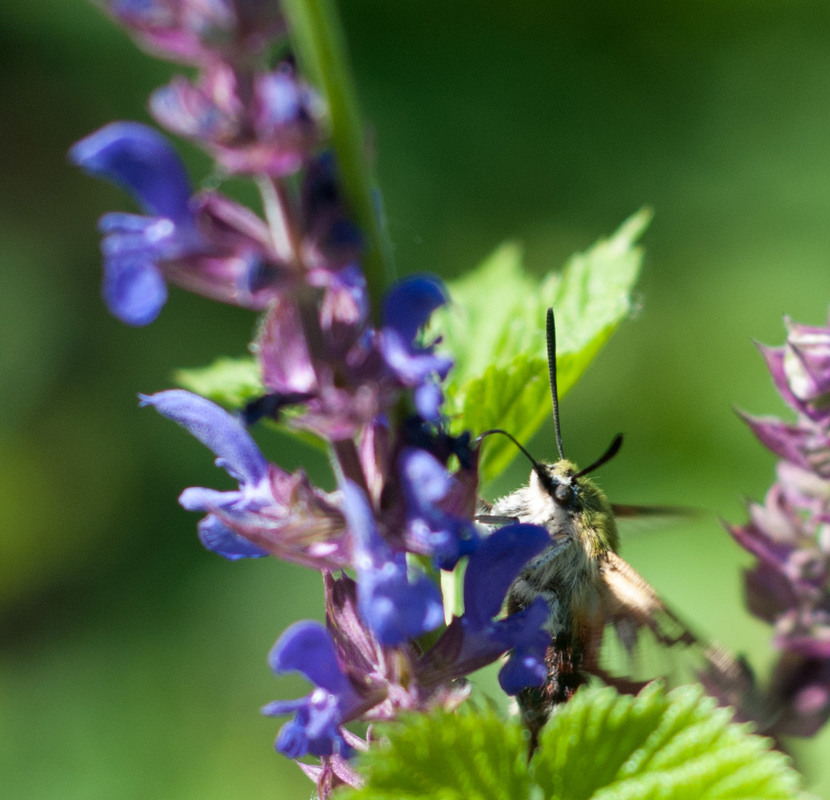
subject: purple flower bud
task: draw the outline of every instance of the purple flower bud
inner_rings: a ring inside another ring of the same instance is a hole
[[[811,410],[825,420],[830,412],[830,333],[828,329],[796,324],[787,317],[786,322],[788,330],[787,342],[783,362],[783,368],[788,380],[789,388],[793,395],[808,406]]]
[[[263,174],[282,177],[296,172],[311,155],[318,142],[316,119],[319,114],[319,102],[311,90],[296,79],[291,65],[283,64],[274,71],[253,76],[253,86],[240,85],[241,78],[231,66],[219,62],[201,74],[199,82],[195,84],[182,77],[175,78],[171,84],[153,93],[149,108],[157,121],[172,131],[194,140],[209,151],[228,173]]]
[[[797,325],[787,319],[788,335],[784,348],[761,348],[777,388],[798,417],[793,425],[772,418],[743,417],[763,444],[783,459],[777,466],[778,480],[769,491],[763,505],[749,504],[749,522],[743,526],[727,526],[734,538],[758,560],[745,574],[745,590],[750,611],[774,626],[774,643],[780,654],[765,701],[768,726],[763,731],[775,736],[815,734],[830,715],[830,524],[830,329]]]
[[[345,480],[343,487],[343,510],[354,539],[354,565],[358,575],[358,607],[361,615],[383,646],[401,644],[439,626],[443,621],[443,611],[440,590],[425,574],[410,576],[404,552],[396,553],[380,536],[369,504],[363,492],[351,481]]]
[[[788,424],[774,418],[767,417],[761,418],[738,412],[742,418],[765,447],[798,467],[815,472],[825,478],[830,478],[830,434],[808,423]]]
[[[307,394],[311,396],[301,413],[288,420],[291,426],[308,430],[334,441],[350,438],[377,419],[395,399],[396,394],[375,351],[371,331],[367,327],[367,307],[364,278],[354,266],[324,275],[328,282],[319,303],[303,303],[302,309],[289,297],[279,298],[273,302],[261,330],[256,349],[260,360],[264,384],[269,391],[280,395]]]
[[[238,128],[238,118],[244,109],[235,94],[235,73],[226,64],[219,64],[202,75],[199,83],[195,84],[183,76],[176,76],[170,84],[154,91],[150,97],[149,109],[156,121],[172,132],[201,143],[214,143],[232,139]]]
[[[129,29],[146,49],[162,57],[191,64],[209,64],[218,58],[262,53],[273,38],[281,34],[284,28],[277,3],[262,2],[258,0],[108,0],[107,9],[120,23]]]
[[[296,304],[286,297],[278,297],[271,307],[262,326],[256,349],[260,362],[264,383],[269,391],[280,395],[301,394],[315,395],[318,390],[317,380]]]
[[[341,724],[354,717],[365,705],[365,700],[348,679],[339,662],[334,644],[328,631],[319,623],[307,621],[296,623],[286,630],[274,646],[269,656],[270,668],[277,674],[296,670],[318,687],[303,699],[290,701],[275,701],[263,707],[262,713],[268,716],[277,716],[294,713],[294,718],[283,726],[276,741],[276,748],[289,757],[298,758],[308,754],[319,756],[337,754],[348,757],[351,752],[340,728]]]

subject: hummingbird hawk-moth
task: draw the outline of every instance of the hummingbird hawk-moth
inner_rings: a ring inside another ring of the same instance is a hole
[[[648,682],[611,673],[600,658],[606,631],[611,630],[629,656],[635,651],[641,632],[648,631],[661,646],[682,646],[692,651],[700,668],[699,674],[717,682],[718,689],[726,687],[727,699],[739,706],[751,681],[747,666],[720,648],[703,641],[664,604],[656,592],[618,553],[619,536],[615,517],[668,511],[611,504],[588,475],[617,454],[623,439],[617,435],[605,454],[583,470],[564,458],[559,421],[555,355],[555,332],[552,308],[547,311],[547,347],[554,420],[559,458],[555,463],[538,462],[509,433],[498,429],[481,434],[502,433],[510,437],[532,463],[529,484],[491,504],[481,501],[478,522],[495,525],[516,521],[544,526],[551,536],[551,546],[529,562],[514,582],[507,595],[507,614],[517,612],[541,596],[548,602],[550,613],[546,628],[552,638],[546,654],[547,678],[542,686],[525,689],[517,697],[521,713],[531,735],[531,750],[535,747],[538,734],[554,707],[564,702],[593,674],[621,691],[632,693]]]

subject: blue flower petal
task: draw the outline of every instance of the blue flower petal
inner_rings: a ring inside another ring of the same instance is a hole
[[[320,756],[336,754],[348,757],[353,753],[345,741],[339,725],[359,708],[362,700],[340,667],[331,635],[319,622],[303,621],[294,624],[284,632],[269,654],[269,664],[274,672],[299,671],[316,684],[316,688],[304,698],[292,701],[276,701],[262,707],[262,713],[271,716],[294,712],[295,716],[281,728],[276,741],[276,749],[293,759],[308,754]]]
[[[509,695],[514,695],[526,688],[543,686],[547,677],[547,668],[544,661],[544,652],[541,658],[535,653],[514,653],[500,671],[498,675],[498,681],[503,691]]]
[[[452,483],[452,479],[445,467],[430,453],[425,450],[417,448],[405,448],[402,452],[400,458],[400,469],[407,486],[407,492],[412,500],[419,505],[426,505],[435,503],[444,498],[449,490]]]
[[[224,491],[201,487],[189,487],[183,491],[179,497],[179,504],[187,511],[207,511],[231,509],[237,506],[244,509],[246,497],[244,493],[238,490]]]
[[[204,547],[220,555],[229,560],[238,560],[244,558],[256,558],[268,556],[269,553],[233,531],[214,515],[209,515],[198,523],[198,536]]]
[[[157,317],[167,299],[167,289],[163,277],[153,261],[145,258],[134,257],[128,258],[105,259],[104,276],[102,293],[106,304],[111,313],[125,323],[136,326],[147,325]]]
[[[109,180],[129,192],[147,213],[168,218],[178,224],[189,223],[193,217],[189,208],[191,187],[184,165],[174,149],[162,135],[148,126],[133,122],[113,122],[74,144],[69,154],[73,162],[92,175]]]
[[[443,620],[443,608],[439,588],[423,574],[410,579],[403,553],[395,554],[378,533],[371,508],[362,490],[349,480],[344,482],[342,509],[354,537],[355,567],[358,573],[358,607],[360,614],[381,644],[392,646],[402,643],[437,627]]]
[[[307,697],[290,700],[279,700],[273,701],[267,704],[260,709],[261,713],[266,716],[279,716],[294,713],[307,704]]]
[[[339,664],[333,640],[325,627],[319,623],[311,621],[300,621],[287,628],[269,654],[269,665],[274,672],[298,671],[315,684],[333,694],[342,694],[352,690]]]
[[[399,282],[391,288],[385,298],[383,312],[383,326],[395,330],[403,341],[413,343],[420,328],[425,324],[432,312],[447,301],[443,287],[437,279],[427,276],[413,276]]]
[[[388,568],[361,575],[358,585],[359,607],[362,616],[381,644],[393,646],[417,637],[427,631],[436,629],[443,621],[443,608],[441,595],[437,586],[425,575],[418,576],[411,583],[408,578],[405,565]]]
[[[299,118],[304,111],[302,103],[302,93],[293,75],[280,71],[275,71],[262,76],[259,85],[259,98],[261,105],[262,123],[275,126],[289,124]]]
[[[545,529],[541,526],[521,523],[515,523],[501,528],[482,541],[474,553],[470,556],[464,581],[464,597],[465,617],[471,626],[476,628],[485,626],[499,612],[508,589],[526,563],[549,546],[555,546]]]
[[[425,276],[416,276],[401,281],[390,289],[384,304],[382,336],[380,342],[384,360],[401,381],[410,386],[418,386],[430,376],[436,374],[443,379],[452,365],[452,359],[434,354],[432,347],[421,347],[415,344],[418,331],[434,310],[447,301],[442,285],[436,279]]]
[[[421,418],[429,422],[438,422],[441,416],[440,412],[444,397],[438,381],[427,379],[415,388],[414,395],[414,404],[417,411]]]
[[[278,735],[275,745],[277,750],[290,758],[296,759],[306,755],[323,756],[337,754],[347,758],[351,756],[353,752],[346,742],[338,726],[338,715],[333,707],[322,709],[312,708],[308,697],[307,704],[296,713],[295,717],[284,725]]]
[[[256,485],[267,480],[267,462],[248,432],[236,418],[217,405],[195,394],[182,390],[170,390],[149,396],[140,395],[141,405],[151,405],[161,414],[184,427],[217,455],[216,463],[243,484]]]

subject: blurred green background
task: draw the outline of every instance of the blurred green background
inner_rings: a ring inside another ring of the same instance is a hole
[[[768,630],[741,611],[741,567],[747,564],[718,521],[741,522],[745,497],[761,498],[772,479],[774,463],[733,413],[732,405],[758,413],[784,413],[752,340],[781,343],[784,313],[811,325],[825,322],[830,295],[830,5],[820,2],[556,2],[398,3],[351,0],[341,5],[365,115],[370,124],[400,272],[462,273],[508,237],[525,242],[528,268],[541,275],[591,243],[645,203],[654,207],[637,318],[624,326],[562,406],[562,420],[569,456],[584,463],[598,455],[617,431],[626,432],[625,450],[599,477],[612,499],[622,502],[684,504],[708,510],[696,523],[630,534],[622,552],[695,626],[766,665],[770,658]],[[230,564],[202,550],[195,536],[196,517],[179,509],[175,498],[186,485],[226,486],[206,450],[169,422],[136,408],[136,393],[170,387],[172,370],[243,352],[253,325],[249,314],[176,292],[156,324],[137,331],[112,320],[99,301],[98,215],[130,205],[119,191],[79,175],[65,163],[68,145],[113,118],[147,120],[144,101],[176,68],[148,58],[87,1],[49,0],[28,4],[7,1],[0,11],[0,281],[0,476],[0,782],[5,797],[26,799],[308,798],[312,785],[270,746],[280,722],[257,715],[265,701],[306,692],[301,680],[274,680],[266,666],[267,650],[290,621],[322,613],[319,579],[300,568],[262,561]],[[795,749],[818,794],[830,799],[829,734]],[[261,439],[271,458],[289,469],[302,462],[318,481],[329,481],[324,460],[300,451],[275,434]],[[208,176],[206,159],[182,144],[196,181]],[[516,463],[494,492],[507,491],[526,478],[526,467]],[[531,445],[540,457],[555,451],[548,431]]]

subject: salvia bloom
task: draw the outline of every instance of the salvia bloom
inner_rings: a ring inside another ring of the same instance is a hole
[[[113,315],[131,325],[146,325],[158,317],[172,285],[261,314],[252,350],[263,391],[233,413],[189,391],[173,390],[141,397],[141,402],[184,428],[208,448],[236,486],[228,489],[188,487],[178,499],[184,508],[202,514],[197,533],[204,546],[229,560],[272,556],[320,571],[326,591],[326,625],[298,621],[279,638],[268,659],[274,673],[299,672],[313,685],[306,697],[267,704],[264,714],[289,718],[278,734],[275,747],[290,758],[318,757],[319,764],[301,764],[324,798],[339,784],[359,782],[348,758],[370,744],[344,726],[353,721],[391,720],[403,711],[454,707],[467,696],[466,674],[508,654],[499,678],[506,693],[514,694],[543,680],[548,609],[542,599],[508,618],[499,618],[506,591],[526,562],[552,543],[543,527],[513,524],[486,537],[474,527],[478,453],[468,434],[453,437],[445,430],[441,384],[453,364],[423,333],[431,314],[448,299],[439,280],[420,274],[395,283],[382,298],[370,298],[362,266],[364,242],[342,199],[335,160],[325,149],[322,101],[297,73],[283,40],[285,26],[275,4],[251,0],[112,0],[107,8],[147,50],[197,68],[195,77],[178,77],[152,95],[149,108],[159,124],[201,146],[215,161],[215,174],[250,175],[261,192],[265,218],[214,190],[194,192],[184,164],[168,140],[153,128],[134,122],[114,122],[78,142],[69,153],[73,162],[90,174],[116,184],[131,196],[141,213],[111,212],[101,219],[105,301]],[[335,465],[336,491],[322,491],[302,471],[288,473],[263,455],[247,427],[266,417],[326,442]],[[438,575],[464,562],[464,613],[447,621]]]
[[[770,716],[773,720],[769,732],[778,735],[812,736],[830,718],[830,328],[809,327],[786,320],[788,332],[786,344],[780,348],[761,347],[777,389],[795,414],[795,422],[742,415],[759,440],[780,458],[776,480],[762,503],[750,503],[747,524],[728,527],[734,538],[758,560],[745,574],[746,595],[751,612],[774,627],[774,643],[780,654],[772,674]]]
[[[110,181],[128,190],[147,216],[117,212],[104,215],[99,224],[103,237],[104,273],[103,294],[110,311],[127,324],[142,325],[154,321],[167,299],[167,281],[212,298],[254,309],[264,309],[286,267],[280,264],[271,246],[267,226],[249,210],[215,192],[193,195],[184,165],[167,140],[156,131],[139,123],[119,122],[107,126],[77,143],[70,152],[71,159],[86,172]]]

